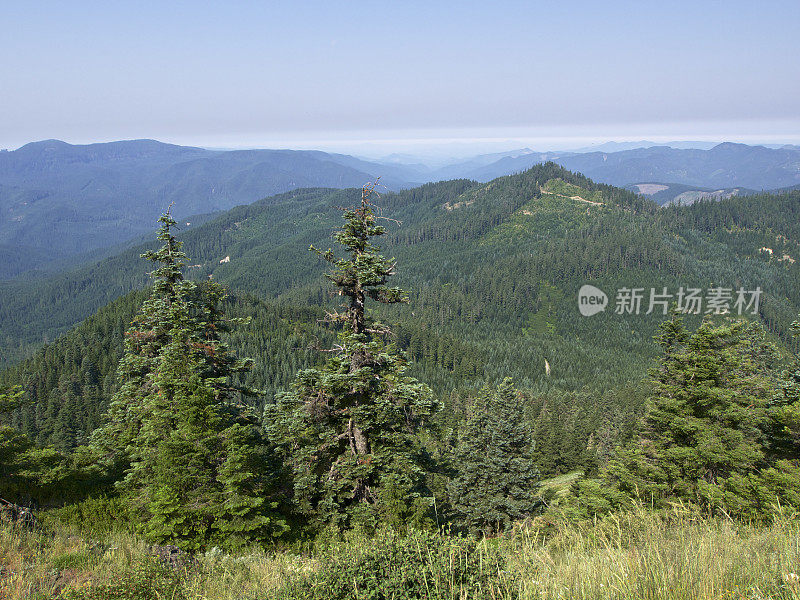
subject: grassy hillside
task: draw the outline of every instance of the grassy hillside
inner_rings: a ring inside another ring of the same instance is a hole
[[[0,524],[0,597],[9,600],[42,600],[52,598],[96,600],[114,598],[208,600],[427,598],[434,600],[532,599],[587,598],[706,600],[753,598],[796,600],[800,597],[798,521],[785,520],[763,529],[727,521],[707,519],[677,507],[672,514],[654,515],[640,510],[593,522],[572,524],[541,520],[526,524],[505,537],[481,541],[413,531],[407,538],[386,532],[370,539],[354,534],[340,542],[321,543],[302,551],[292,548],[266,553],[259,549],[233,556],[209,551],[194,562],[172,570],[153,557],[145,542],[130,533],[75,529],[46,518],[47,529],[31,532]]]

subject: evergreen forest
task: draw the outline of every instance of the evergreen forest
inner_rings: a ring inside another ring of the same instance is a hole
[[[239,207],[186,230],[166,206],[152,240],[57,273],[0,282],[0,566],[0,598],[375,598],[799,598],[800,587],[800,192],[764,193],[664,207],[638,195],[547,163],[490,181],[450,180],[392,192],[373,181],[360,189],[300,189]],[[587,285],[604,297],[593,314],[585,314]]]

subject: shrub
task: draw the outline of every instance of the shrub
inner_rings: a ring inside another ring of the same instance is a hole
[[[95,586],[90,584],[77,590],[70,590],[61,595],[62,600],[161,600],[165,598],[172,600],[185,600],[189,597],[185,594],[182,575],[164,566],[155,557],[148,557],[135,564],[132,569],[121,575],[117,582]]]
[[[507,572],[505,559],[497,548],[488,542],[469,537],[451,537],[428,531],[413,531],[405,536],[385,529],[372,538],[352,538],[331,546],[320,558],[320,568],[314,573],[291,577],[278,594],[279,599],[327,600],[417,598],[432,600],[507,599],[516,598],[516,584],[512,575]]]
[[[102,497],[89,498],[77,503],[50,510],[39,512],[36,516],[45,527],[51,527],[73,526],[83,532],[104,533],[119,532],[134,533],[136,525],[136,516],[129,502],[124,497]]]

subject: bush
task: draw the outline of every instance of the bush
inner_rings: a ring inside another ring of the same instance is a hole
[[[46,527],[53,527],[72,526],[82,532],[91,532],[97,534],[124,532],[133,533],[136,528],[136,517],[129,502],[125,498],[100,496],[95,498],[89,498],[77,503],[54,509],[38,512],[37,517],[42,525]]]
[[[485,598],[511,599],[517,597],[515,580],[506,569],[505,559],[496,547],[488,542],[469,537],[452,537],[432,532],[416,531],[403,535],[390,531],[381,531],[374,538],[354,537],[332,545],[321,556],[319,569],[314,573],[292,577],[285,584],[278,595],[281,600],[343,600],[356,599],[387,600],[399,598],[424,598],[428,600],[463,600]]]
[[[149,557],[135,564],[131,570],[121,575],[118,581],[114,583],[95,586],[91,585],[75,590],[70,590],[61,595],[62,600],[161,600],[167,598],[171,600],[185,600],[189,597],[185,594],[182,575],[164,566],[155,557]]]

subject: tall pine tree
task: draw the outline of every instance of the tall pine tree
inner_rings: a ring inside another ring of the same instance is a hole
[[[675,499],[692,502],[711,510],[751,517],[762,515],[787,492],[785,472],[774,472],[776,457],[771,439],[773,399],[780,388],[776,367],[778,355],[758,326],[740,320],[716,325],[707,320],[693,333],[686,330],[681,319],[674,317],[663,324],[658,340],[663,350],[661,363],[650,375],[653,390],[635,440],[616,453],[599,480],[578,483],[577,505],[590,514],[612,510],[635,496],[650,505],[658,506]]]
[[[471,531],[489,534],[504,530],[514,522],[530,515],[542,504],[539,485],[539,471],[536,465],[533,430],[526,420],[519,396],[510,379],[505,379],[496,390],[485,387],[474,401],[465,424],[460,433],[456,453],[457,476],[452,480],[449,491],[451,503],[462,521]]]
[[[344,298],[343,310],[328,313],[328,321],[343,326],[336,345],[323,369],[309,369],[299,372],[293,391],[279,398],[278,404],[266,409],[265,419],[271,426],[273,438],[281,444],[293,472],[294,500],[300,511],[319,526],[374,528],[382,523],[394,526],[423,521],[430,510],[432,497],[426,487],[427,456],[416,434],[430,424],[429,419],[437,407],[429,387],[405,375],[405,362],[388,340],[390,329],[367,315],[367,299],[387,305],[407,301],[403,291],[386,283],[395,272],[395,262],[380,255],[370,239],[384,234],[371,200],[374,186],[364,186],[360,205],[343,213],[345,222],[334,238],[347,250],[347,258],[337,258],[332,251],[312,250],[334,266],[327,277],[335,285],[335,293]]]
[[[153,291],[126,336],[125,353],[119,368],[120,387],[109,408],[107,424],[94,436],[94,443],[116,462],[123,464],[124,476],[118,487],[141,508],[147,534],[156,541],[171,541],[190,551],[213,545],[232,548],[282,533],[286,525],[275,509],[277,505],[275,478],[277,468],[254,413],[239,401],[244,390],[232,383],[232,376],[248,368],[251,362],[235,359],[221,338],[231,323],[218,308],[226,292],[214,283],[200,286],[184,279],[181,270],[186,256],[171,231],[176,222],[168,214],[162,215],[159,237],[164,246],[142,256],[156,263]]]
[[[156,264],[156,269],[150,273],[153,283],[152,294],[145,301],[125,335],[123,356],[117,369],[118,390],[112,399],[107,412],[105,424],[93,433],[93,446],[105,452],[107,461],[126,470],[136,453],[142,426],[150,403],[158,393],[154,380],[161,353],[170,340],[170,329],[173,322],[188,321],[188,297],[195,287],[193,283],[185,281],[182,272],[186,257],[170,229],[177,223],[168,213],[161,217],[158,238],[164,245],[158,250],[145,252],[142,257]],[[132,475],[128,469],[128,479]]]

